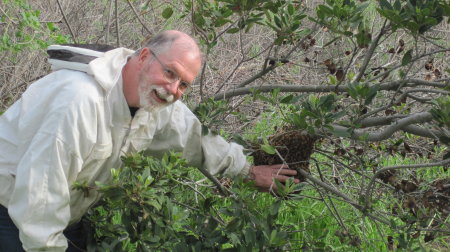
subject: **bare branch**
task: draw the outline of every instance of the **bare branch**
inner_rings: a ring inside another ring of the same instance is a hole
[[[338,86],[340,87],[329,85],[267,85],[263,86],[256,86],[236,88],[214,95],[213,98],[215,100],[228,99],[235,96],[250,94],[255,90],[262,92],[270,92],[274,89],[278,88],[282,92],[299,92],[312,93],[335,92],[346,92],[348,88],[348,85]],[[408,80],[403,80],[384,83],[380,85],[380,90],[397,90],[399,86],[403,84],[407,87],[413,87],[422,85],[427,86],[441,88],[448,86],[448,84],[438,82],[434,82],[417,79],[406,79]],[[257,79],[263,76],[267,72],[261,72],[243,83],[252,82]],[[266,68],[269,69],[270,67]]]
[[[435,130],[427,129],[417,126],[413,125],[410,125],[403,127],[402,130],[408,133],[415,135],[429,138],[434,139],[438,139],[439,137],[444,135],[445,134],[440,131]]]
[[[229,191],[229,190],[222,186],[222,184],[210,173],[206,169],[200,168],[197,169],[214,184],[221,194],[225,196],[229,196],[233,194]]]
[[[119,19],[118,15],[119,17],[118,8],[118,0],[115,0],[115,11],[116,27],[116,31],[117,39],[116,46],[119,47],[120,47],[121,42],[120,41],[120,30],[119,26],[120,24]]]
[[[386,19],[379,33],[375,39],[376,40],[372,41],[370,46],[367,52],[359,72],[358,71],[358,75],[354,78],[354,82],[356,82],[360,81],[363,76],[372,57],[374,53],[379,41],[386,31],[385,30],[387,19]]]
[[[273,70],[277,67],[276,63],[267,67],[267,63],[268,61],[266,58],[263,69],[257,74],[237,85],[238,88],[242,88],[260,78],[266,74]],[[294,52],[299,48],[306,39],[307,38],[306,36],[300,40],[286,55],[282,60],[287,62],[292,54]],[[314,27],[309,34],[310,34],[315,30],[317,29],[317,25],[314,26]]]
[[[346,201],[348,203],[357,209],[363,211],[367,216],[385,224],[389,224],[389,222],[383,219],[382,219],[378,216],[373,215],[364,211],[366,209],[365,208],[354,201],[345,194],[336,189],[330,185],[315,178],[305,171],[301,169],[297,170],[301,175],[315,184],[336,195],[340,197]]]
[[[383,74],[378,75],[367,81],[368,82],[373,82],[373,81],[383,77],[384,76],[389,73],[401,67],[403,67],[403,65],[401,63],[397,65],[384,72],[383,73]],[[450,51],[450,48],[446,48],[446,49],[435,50],[435,51],[428,53],[420,55],[412,59],[411,62],[414,62],[424,57],[438,53]]]
[[[108,11],[108,15],[107,20],[106,28],[105,43],[108,44],[109,44],[109,37],[110,27],[111,15],[113,4],[113,0],[111,0],[110,3]]]
[[[2,9],[0,5],[0,10],[3,14],[4,16],[8,18],[11,22],[12,24],[17,25],[17,22],[15,21],[10,17],[9,16],[3,9],[3,7]]]
[[[131,0],[127,0],[127,2],[131,8],[133,12],[137,18],[138,20],[144,28],[149,34],[153,34],[153,32],[148,28],[140,17],[140,16],[137,12],[133,5],[130,1]]]
[[[422,113],[417,113],[393,122],[391,125],[378,132],[371,132],[365,129],[356,129],[352,131],[350,139],[360,140],[363,139],[366,141],[379,141],[387,139],[393,135],[396,132],[410,125],[418,123],[422,123],[431,121],[433,117],[432,117],[431,113],[427,112],[420,112]],[[344,131],[348,131],[350,128],[338,125],[333,125],[335,130]]]
[[[78,43],[75,35],[69,23],[63,10],[59,0],[55,0],[57,1],[57,4],[60,10],[63,17],[64,21],[66,24],[68,28],[74,42],[74,43]]]

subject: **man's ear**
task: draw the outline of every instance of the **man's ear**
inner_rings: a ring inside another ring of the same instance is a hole
[[[138,61],[141,66],[145,64],[149,59],[151,57],[151,53],[149,48],[145,47],[140,51],[138,58]]]

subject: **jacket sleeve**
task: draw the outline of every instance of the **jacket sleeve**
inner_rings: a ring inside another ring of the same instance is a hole
[[[182,103],[182,102],[178,101],[171,106],[162,110],[154,117],[157,121],[157,130],[151,143],[148,149],[149,154],[156,156],[162,156],[163,153],[171,150],[183,152],[183,157],[188,161],[190,165],[203,168],[210,172],[213,175],[232,177],[239,175],[245,176],[248,174],[249,166],[243,153],[243,147],[235,143],[230,143],[220,136],[209,133],[206,135],[202,135],[202,125],[195,115]]]
[[[17,168],[15,187],[8,206],[9,214],[19,230],[19,235],[24,247],[25,251],[64,251],[67,247],[67,241],[62,232],[67,226],[70,219],[70,208],[69,204],[70,198],[69,189],[69,167],[81,167],[81,159],[70,152],[65,143],[53,135],[44,133],[39,133],[34,136],[33,140],[24,154]]]

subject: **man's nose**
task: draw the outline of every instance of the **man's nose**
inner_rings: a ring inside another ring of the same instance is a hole
[[[179,88],[180,80],[178,80],[176,81],[171,83],[167,83],[166,88],[169,94],[173,95],[176,99],[179,99],[181,95]]]

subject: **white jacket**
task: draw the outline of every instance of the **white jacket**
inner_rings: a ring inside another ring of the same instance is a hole
[[[88,64],[61,65],[58,60],[52,61],[54,69],[60,69],[46,76],[31,85],[17,102],[12,105],[0,118],[0,204],[8,208],[9,213],[20,232],[20,238],[26,251],[64,251],[68,244],[62,232],[68,225],[79,221],[88,208],[98,200],[100,196],[94,189],[86,197],[82,192],[73,190],[72,186],[75,181],[86,182],[91,186],[96,181],[105,182],[110,179],[110,169],[120,167],[120,156],[127,153],[145,150],[149,154],[159,157],[169,150],[181,151],[191,165],[204,168],[214,175],[234,176],[240,174],[246,175],[248,170],[241,146],[227,142],[219,136],[208,135],[202,136],[200,122],[180,100],[162,110],[150,113],[140,109],[132,119],[122,90],[121,75],[122,68],[133,51],[122,48],[100,54],[98,58]],[[61,69],[65,67],[77,70]]]

